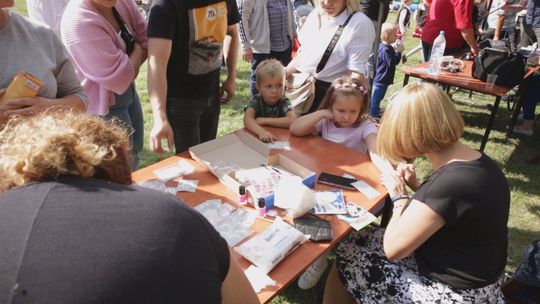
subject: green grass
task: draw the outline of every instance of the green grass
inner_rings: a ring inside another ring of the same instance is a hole
[[[523,162],[540,152],[540,130],[537,125],[533,137],[517,136],[506,138],[505,134],[507,125],[510,119],[511,112],[506,110],[506,105],[503,101],[495,121],[485,152],[499,164],[504,172],[511,188],[511,206],[509,224],[509,250],[507,271],[514,271],[522,258],[523,249],[534,240],[539,238],[540,232],[540,165],[532,166]],[[466,123],[466,130],[462,141],[474,148],[479,148],[480,142],[489,117],[489,112],[487,105],[493,103],[494,97],[474,93],[471,99],[467,92],[462,92],[451,90],[452,97],[463,116]],[[248,99],[249,94],[248,85],[249,65],[240,60],[238,66],[237,90],[236,95],[231,102],[223,107],[219,125],[219,136],[223,135],[243,127],[242,122],[243,109]],[[271,303],[317,303],[321,302],[324,285],[324,279],[314,288],[307,291],[301,290],[294,284],[277,297]],[[145,118],[145,133],[149,134],[152,124],[152,117],[146,87],[146,66],[143,66],[137,81],[137,87],[142,101]],[[425,177],[430,171],[428,162],[422,158],[418,158],[415,162],[420,178]],[[402,87],[403,75],[398,68],[394,83],[387,92],[387,97]],[[147,150],[147,140],[142,158],[143,167],[161,159]],[[418,39],[408,37],[405,44],[406,50],[413,48],[419,43]],[[420,61],[420,52],[408,60],[406,66],[417,65]],[[17,1],[15,10],[26,14],[25,1]],[[395,21],[395,13],[391,13],[388,19],[389,23]],[[413,23],[408,32],[409,37],[415,24]],[[382,102],[383,109],[386,104],[386,100]]]

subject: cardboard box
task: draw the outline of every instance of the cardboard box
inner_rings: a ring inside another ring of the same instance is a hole
[[[211,172],[227,187],[236,194],[241,183],[236,179],[234,174],[235,170],[256,168],[262,165],[271,165],[283,169],[300,177],[305,185],[313,189],[316,181],[316,173],[304,167],[283,155],[279,154],[269,155],[271,150],[268,146],[249,134],[231,134],[191,147],[189,150],[191,157],[205,167]],[[265,197],[267,209],[273,207],[274,201],[274,194]],[[229,168],[225,165],[231,165]]]

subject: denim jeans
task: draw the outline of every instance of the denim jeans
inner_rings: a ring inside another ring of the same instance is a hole
[[[269,54],[265,53],[253,53],[253,58],[251,62],[250,90],[252,96],[253,96],[259,93],[255,86],[256,80],[255,70],[259,64],[263,61],[267,59],[271,59],[271,58],[279,60],[284,66],[287,66],[291,60],[292,44],[287,50],[278,52],[272,51]]]
[[[177,154],[182,152],[193,146],[216,138],[221,106],[219,99],[219,91],[217,91],[209,97],[191,98],[168,98],[167,103],[167,116],[173,130],[174,138],[175,150]]]
[[[535,111],[537,102],[540,100],[540,89],[538,89],[540,86],[540,75],[533,74],[525,81],[528,81],[527,90],[524,95],[522,107],[523,111],[523,120],[535,120]]]
[[[119,95],[115,94],[116,101],[114,105],[109,108],[109,113],[104,117],[106,120],[117,119],[128,129],[131,144],[132,162],[132,170],[137,169],[139,164],[139,153],[142,151],[144,143],[144,122],[142,109],[139,97],[134,86],[133,82],[124,93]]]
[[[388,86],[388,85],[378,83],[374,83],[373,86],[373,91],[371,99],[370,111],[370,115],[373,117],[379,117],[380,105],[380,103],[383,99],[387,90]]]

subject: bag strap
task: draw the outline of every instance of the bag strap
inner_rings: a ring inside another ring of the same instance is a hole
[[[353,13],[349,15],[344,23],[339,26],[337,30],[324,53],[317,67],[316,72],[318,73],[324,68],[338,41],[344,29],[349,22],[352,17],[355,13],[354,11]]]
[[[127,32],[129,33],[122,18],[118,12],[115,7],[112,7],[112,9],[113,15],[115,19],[119,25],[121,31]]]

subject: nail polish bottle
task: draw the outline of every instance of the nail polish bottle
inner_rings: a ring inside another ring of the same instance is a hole
[[[239,187],[239,191],[238,202],[240,205],[245,205],[248,201],[246,190],[244,185],[240,185]]]
[[[263,198],[259,198],[257,204],[257,215],[261,217],[265,217],[266,215],[266,206],[265,199]]]

